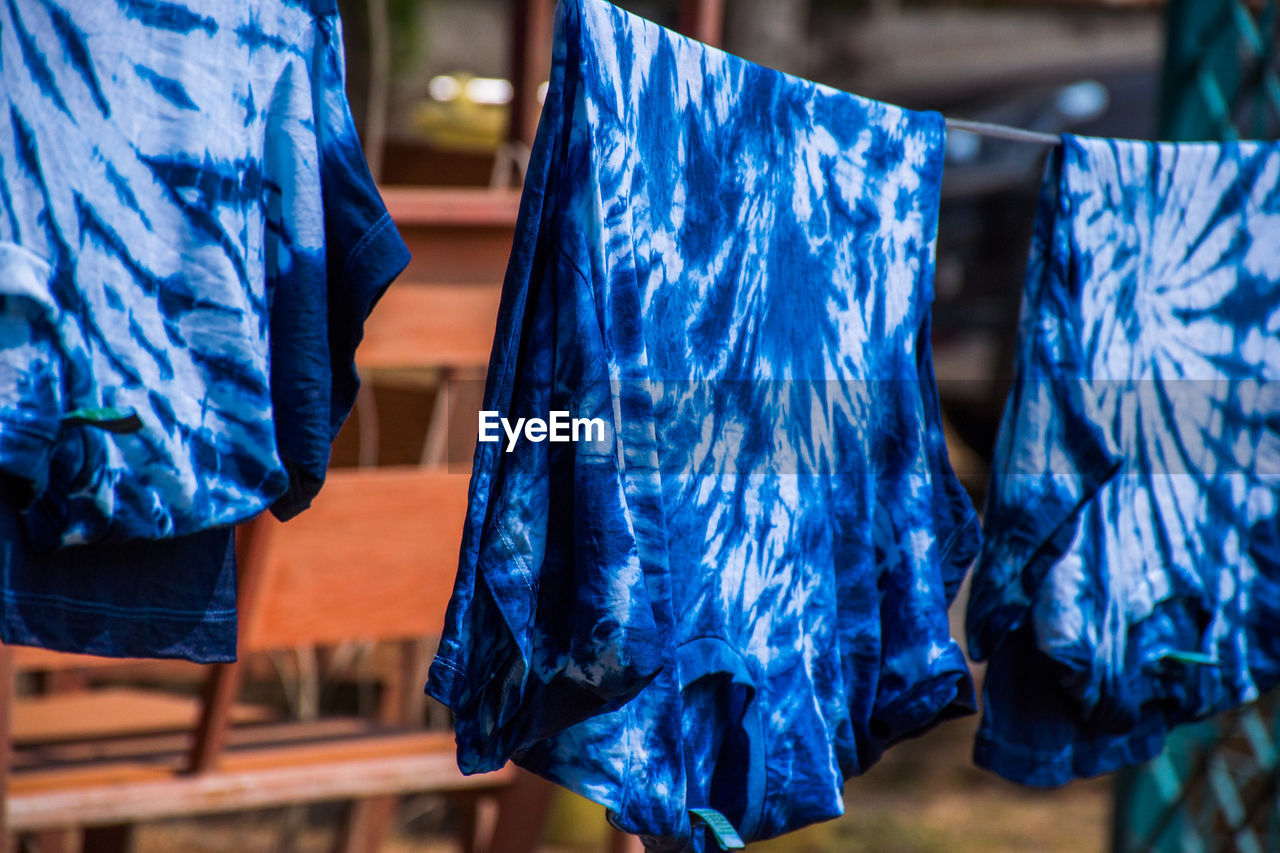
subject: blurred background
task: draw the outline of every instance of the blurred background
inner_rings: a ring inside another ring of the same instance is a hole
[[[762,64],[902,106],[1040,131],[1142,138],[1214,139],[1275,136],[1280,112],[1276,3],[1271,0],[623,0],[617,5]],[[509,250],[520,184],[549,63],[551,0],[340,0],[347,50],[349,97],[373,171],[415,256],[402,286],[441,281],[484,297],[426,320],[468,329],[470,310],[492,334],[491,310]],[[1023,789],[974,768],[970,759],[976,718],[952,722],[890,751],[878,765],[846,787],[846,817],[750,849],[764,851],[897,851],[920,853],[975,851],[1278,851],[1276,713],[1266,704],[1178,733],[1165,756],[1121,778],[1087,780],[1050,792]],[[994,435],[1011,375],[1013,336],[1045,147],[952,131],[949,135],[938,246],[933,343],[953,465],[980,507]],[[474,431],[439,432],[431,427],[474,409],[479,364],[457,372],[412,367],[395,347],[423,329],[391,305],[374,311],[361,369],[371,389],[336,444],[334,465],[414,464],[429,457],[467,469]],[[142,827],[130,842],[137,851],[332,850],[340,806],[313,806],[240,815],[166,821]],[[330,657],[300,653],[247,663],[247,685],[259,701],[299,715],[367,709],[366,682]],[[456,832],[476,807],[456,797],[425,794],[399,799],[381,842],[390,851],[459,850]],[[598,807],[559,792],[529,809],[526,823],[546,851],[620,850]],[[415,712],[435,727],[448,725],[445,710],[431,703]],[[952,615],[955,635],[961,637],[963,592]],[[491,341],[481,336],[465,345],[484,356]]]

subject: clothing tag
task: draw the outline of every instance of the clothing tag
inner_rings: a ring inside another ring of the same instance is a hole
[[[1222,667],[1221,662],[1208,655],[1200,653],[1179,651],[1169,652],[1162,655],[1162,659],[1172,662],[1193,665],[1200,665]]]
[[[65,426],[88,426],[102,429],[108,432],[121,434],[136,432],[142,429],[143,423],[134,410],[123,410],[111,407],[85,408],[70,411],[60,421]]]
[[[690,813],[704,821],[715,837],[717,843],[721,850],[744,849],[745,845],[738,833],[727,818],[716,810],[705,808],[692,808]]]

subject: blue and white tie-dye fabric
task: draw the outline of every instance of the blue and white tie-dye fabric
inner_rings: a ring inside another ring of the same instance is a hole
[[[29,482],[34,498],[23,518],[37,548],[117,539],[174,537],[248,518],[274,502],[283,516],[303,508],[322,481],[329,443],[351,404],[355,382],[350,360],[364,316],[406,254],[377,197],[355,206],[324,206],[329,186],[369,180],[345,100],[340,24],[333,1],[224,0],[4,3],[0,5],[0,427],[0,471]],[[140,429],[113,433],[92,422],[104,411],[137,415]],[[357,233],[338,252],[327,248],[333,235]],[[343,316],[336,335],[326,317]]]
[[[1024,300],[1015,386],[1001,428],[985,523],[987,539],[976,566],[969,612],[970,654],[992,658],[988,704],[977,749],[979,762],[1017,780],[1053,785],[1145,759],[1158,750],[1167,726],[1248,702],[1280,678],[1280,528],[1276,525],[1280,480],[1280,299],[1280,144],[1161,144],[1066,137],[1047,170]],[[1039,731],[1030,710],[1040,704],[1065,708]],[[1015,654],[1000,647],[1013,641],[1030,642],[1035,650]],[[1023,678],[1048,665],[1053,679]]]
[[[978,544],[975,513],[948,467],[929,355],[929,315],[944,130],[941,117],[876,103],[754,65],[675,34],[599,0],[565,0],[559,5],[552,77],[526,186],[489,374],[485,408],[513,421],[562,411],[603,422],[603,432],[574,443],[479,443],[458,578],[427,690],[454,710],[461,768],[476,773],[514,761],[609,807],[616,824],[658,850],[701,849],[686,809],[709,806],[725,814],[749,841],[841,814],[843,778],[866,770],[888,745],[972,708],[972,687],[964,657],[949,635],[945,608]]]

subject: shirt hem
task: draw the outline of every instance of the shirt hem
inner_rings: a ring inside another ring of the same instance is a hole
[[[1168,728],[1160,721],[1153,721],[1143,728],[1106,740],[1104,745],[1095,748],[1085,749],[1073,746],[1050,754],[1021,744],[1014,744],[980,731],[976,737],[973,755],[975,764],[1015,783],[1038,788],[1058,788],[1080,778],[1094,777],[1146,762],[1162,751]]]

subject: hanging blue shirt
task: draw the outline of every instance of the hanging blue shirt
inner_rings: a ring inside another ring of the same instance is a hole
[[[264,226],[283,240],[295,229],[313,237],[322,226],[323,252],[303,251],[287,269],[264,256],[259,258],[271,297],[269,320],[270,400],[276,446],[289,477],[288,491],[271,504],[282,519],[302,511],[322,484],[332,441],[353,403],[357,384],[352,356],[371,304],[407,261],[407,250],[391,222],[366,167],[345,99],[340,23],[331,2],[316,2],[305,18],[305,9],[283,10],[287,22],[313,22],[300,30],[285,31],[243,55],[242,78],[262,57],[276,53],[303,56],[314,117],[298,120],[299,132],[270,143],[279,156],[292,144],[314,172],[296,171],[298,205],[288,210],[279,204]],[[235,567],[232,529],[219,526],[174,538],[79,546],[43,553],[53,543],[47,527],[36,521],[36,551],[19,536],[22,489],[9,489],[0,503],[0,594],[3,606],[0,635],[4,642],[109,656],[183,658],[200,662],[233,660],[236,652]],[[93,4],[34,7],[21,10],[27,32],[68,38],[70,43],[96,44],[88,30],[119,27],[131,32],[133,50],[159,49],[184,32],[202,46],[221,25],[194,6],[123,3],[111,8]],[[280,123],[255,107],[242,122],[217,128],[221,135],[265,145],[268,129]],[[93,200],[105,221],[127,222],[139,212],[127,202],[133,192],[113,183],[108,193]],[[0,228],[17,229],[17,207],[32,200],[1,183]],[[93,425],[60,425],[59,440],[126,441],[128,436],[94,435]],[[13,56],[7,67],[20,75],[27,59],[20,42],[7,42],[0,32],[0,60]],[[47,60],[52,72],[74,75],[66,86],[83,85],[77,66],[56,50]],[[32,333],[13,318],[28,316],[21,300],[9,300],[8,328],[25,341]],[[149,101],[121,100],[109,112],[123,125],[133,110],[155,108]],[[241,108],[232,79],[221,80],[222,110]],[[95,97],[77,100],[68,88],[59,93],[69,106],[98,111]],[[23,431],[6,422],[0,444],[15,448]],[[93,17],[76,39],[67,22],[93,11]],[[22,368],[22,353],[10,352],[0,362]],[[250,38],[252,27],[227,28],[237,40]],[[68,121],[55,107],[45,122]],[[0,19],[20,13],[10,6],[0,6]],[[20,253],[21,246],[3,244],[0,253]],[[30,357],[47,359],[51,351],[42,349]],[[95,160],[96,168],[117,168]],[[6,458],[22,464],[17,452]],[[230,12],[249,8],[235,3]]]
[[[377,196],[330,202],[369,180],[345,99],[340,25],[332,0],[288,4],[282,0],[17,4],[8,0],[0,8],[0,472],[27,483],[32,499],[23,516],[28,535],[37,550],[115,539],[175,537],[244,520],[271,504],[285,517],[304,507],[322,482],[330,442],[354,398],[352,355],[364,316],[408,256]]]
[[[946,607],[978,543],[974,512],[948,466],[929,358],[929,313],[944,131],[941,116],[879,104],[757,66],[687,39],[598,0],[565,0],[559,7],[552,77],[526,187],[490,365],[485,408],[513,422],[561,411],[600,423],[600,432],[569,442],[479,443],[457,583],[427,690],[454,710],[460,765],[467,773],[495,769],[509,758],[608,807],[616,824],[658,850],[702,848],[686,809],[708,806],[723,812],[749,841],[841,814],[843,778],[864,771],[888,745],[973,707],[966,661],[948,634]]]
[[[987,540],[976,566],[968,614],[971,655],[991,658],[989,699],[978,748],[979,762],[1019,781],[1050,785],[1146,759],[1158,750],[1167,726],[1246,703],[1280,678],[1280,533],[1276,522],[1280,501],[1280,339],[1280,144],[1171,144],[1066,138],[1046,172],[1022,315],[1016,380],[998,440],[985,525]],[[1040,731],[1026,709],[1051,702],[1030,695],[1041,689],[1000,669],[1029,673],[1038,667],[1053,672],[1051,682],[1071,710]],[[1035,653],[1002,652],[1001,645],[1031,641]]]

